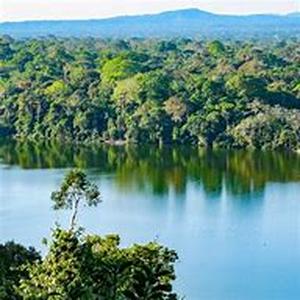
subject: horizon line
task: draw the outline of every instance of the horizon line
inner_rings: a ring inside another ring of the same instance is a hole
[[[216,13],[211,11],[205,10],[195,7],[186,8],[169,10],[164,10],[154,13],[147,13],[135,14],[137,13],[129,14],[121,14],[104,17],[82,18],[68,18],[64,19],[62,18],[54,19],[56,18],[30,19],[15,20],[9,21],[10,20],[4,21],[0,20],[0,24],[11,23],[39,22],[49,22],[70,21],[97,21],[114,19],[132,17],[142,17],[153,16],[168,13],[184,11],[192,11],[192,10],[217,16],[241,17],[254,16],[270,16],[285,17],[294,14],[300,14],[300,11],[292,11],[284,13],[254,13],[237,14],[229,13]]]

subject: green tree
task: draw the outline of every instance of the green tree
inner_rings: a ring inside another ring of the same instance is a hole
[[[109,83],[114,83],[119,80],[125,79],[133,75],[138,72],[140,68],[138,62],[130,59],[131,58],[127,56],[129,55],[120,54],[120,55],[112,59],[107,61],[103,66],[101,70],[102,80]]]
[[[78,299],[106,299],[117,300],[121,299],[136,300],[142,299],[153,300],[176,299],[176,294],[172,292],[172,282],[175,278],[174,269],[174,264],[177,259],[176,253],[155,243],[150,243],[146,245],[137,245],[127,248],[119,248],[120,240],[118,236],[108,236],[104,238],[97,236],[84,236],[78,232],[65,231],[59,228],[53,231],[52,240],[49,246],[49,251],[43,260],[28,267],[29,278],[22,280],[19,289],[19,293],[22,299],[47,299],[51,300]]]
[[[213,41],[209,43],[208,44],[207,48],[210,54],[214,56],[218,56],[224,54],[225,50],[225,47],[222,42],[221,42],[217,40]]]
[[[70,222],[70,230],[73,231],[75,227],[79,206],[81,202],[88,206],[94,206],[98,205],[101,200],[100,197],[100,193],[96,185],[90,182],[87,178],[86,174],[79,170],[71,170],[66,176],[60,188],[56,191],[52,193],[51,198],[54,202],[54,209],[72,209],[72,212]]]
[[[22,299],[18,294],[15,288],[19,285],[19,281],[22,279],[28,278],[28,274],[27,270],[23,268],[23,264],[34,263],[41,259],[40,255],[33,247],[27,248],[13,242],[8,242],[4,244],[0,244],[0,299],[5,300],[15,300]]]
[[[99,201],[99,193],[97,187],[87,180],[86,176],[82,171],[72,170],[65,178],[60,189],[52,194],[52,198],[55,202],[55,208],[74,208],[70,230],[64,230],[58,227],[52,233],[52,239],[49,244],[49,251],[41,261],[32,263],[24,267],[27,277],[21,277],[20,284],[17,290],[22,299],[47,299],[51,300],[80,299],[104,299],[119,300],[123,299],[134,300],[142,299],[149,300],[165,300],[178,299],[172,288],[172,283],[175,278],[174,264],[177,259],[177,253],[154,242],[144,245],[137,245],[127,248],[121,248],[119,236],[111,235],[104,238],[94,235],[84,235],[82,230],[74,230],[75,219],[80,201],[84,201],[89,205],[96,205]]]

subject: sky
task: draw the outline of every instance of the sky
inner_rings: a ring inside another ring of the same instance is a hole
[[[232,14],[237,14],[242,15],[256,13],[270,13],[283,14],[300,10],[300,0],[0,0],[0,22],[7,21],[35,20],[48,19],[76,19],[103,18],[121,15],[128,15],[154,13],[169,10],[173,10],[183,8],[197,8],[215,13]]]

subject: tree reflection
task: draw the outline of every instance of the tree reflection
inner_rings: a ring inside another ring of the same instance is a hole
[[[94,174],[113,174],[114,181],[117,186],[125,191],[133,187],[141,191],[150,190],[153,194],[162,195],[166,194],[172,189],[179,195],[185,195],[188,182],[193,182],[202,187],[206,193],[220,196],[224,187],[230,195],[245,196],[263,192],[268,182],[283,182],[300,181],[300,155],[293,153],[279,152],[231,151],[220,150],[216,151],[209,151],[202,149],[186,147],[152,147],[130,146],[122,147],[103,145],[88,146],[71,144],[61,144],[53,142],[43,143],[23,143],[12,141],[0,141],[0,159],[4,165],[16,165],[26,169],[31,168],[66,168],[77,167],[88,170]]]

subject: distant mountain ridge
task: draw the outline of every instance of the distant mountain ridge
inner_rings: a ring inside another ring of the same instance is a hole
[[[300,12],[295,12],[287,14],[288,17],[296,17],[300,18]]]
[[[0,34],[10,35],[17,38],[34,37],[39,37],[53,35],[60,37],[90,37],[115,38],[144,37],[195,37],[195,36],[220,38],[226,37],[242,39],[246,37],[254,38],[257,37],[277,37],[300,36],[300,13],[297,12],[282,16],[269,14],[240,16],[230,15],[220,15],[196,9],[186,9],[184,10],[169,11],[156,14],[130,16],[122,16],[104,19],[76,20],[31,21],[15,22],[8,22],[0,23]]]

